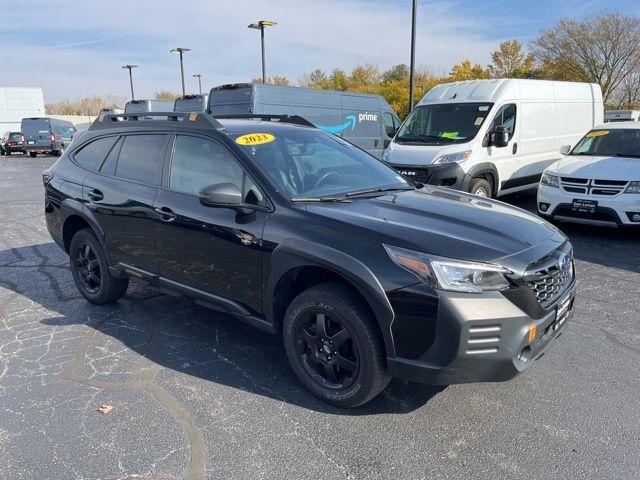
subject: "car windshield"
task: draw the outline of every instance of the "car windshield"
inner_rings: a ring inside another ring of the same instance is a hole
[[[623,129],[614,128],[610,129],[596,129],[591,131],[584,136],[572,150],[571,155],[615,156],[619,156],[640,158],[640,129],[635,128]]]
[[[280,129],[277,133],[271,134],[260,133],[236,136],[235,140],[260,169],[270,178],[273,184],[291,200],[328,200],[344,198],[349,194],[364,194],[368,192],[399,189],[414,189],[396,171],[390,168],[374,157],[338,137],[319,130],[305,129]]]
[[[449,104],[441,104],[423,105],[416,107],[399,131],[395,141],[399,143],[418,143],[436,145],[454,143],[464,143],[474,138],[488,115],[492,105],[491,103],[451,103]]]

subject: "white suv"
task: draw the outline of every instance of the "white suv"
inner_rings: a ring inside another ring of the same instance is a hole
[[[596,127],[585,135],[571,151],[571,146],[563,146],[561,150],[565,157],[549,166],[542,175],[538,192],[538,208],[540,215],[550,219],[606,226],[635,225],[640,226],[640,122],[621,122]]]

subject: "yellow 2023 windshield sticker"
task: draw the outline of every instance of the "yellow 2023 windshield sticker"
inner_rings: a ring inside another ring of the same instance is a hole
[[[597,130],[599,131],[595,131],[589,132],[586,136],[586,137],[591,138],[593,138],[606,135],[609,134],[609,131],[605,130]]]
[[[247,146],[251,146],[263,144],[272,142],[275,140],[275,136],[271,134],[265,133],[253,133],[251,134],[246,134],[236,138],[235,142],[240,145]]]

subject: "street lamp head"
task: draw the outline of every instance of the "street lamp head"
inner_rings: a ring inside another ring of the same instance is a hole
[[[192,50],[189,48],[178,47],[173,49],[169,52],[174,53],[180,53],[190,51]]]
[[[128,65],[124,65],[120,68],[124,69],[128,69],[131,70],[131,69],[139,67],[137,65],[127,64]]]
[[[198,73],[199,74],[194,74],[191,76],[198,78],[200,78],[202,75]]]
[[[277,22],[275,22],[267,20],[261,20],[257,22],[250,24],[247,28],[260,30],[264,28],[265,27],[273,26],[277,25]]]

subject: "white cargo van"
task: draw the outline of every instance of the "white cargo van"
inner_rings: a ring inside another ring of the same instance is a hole
[[[580,138],[595,125],[602,123],[604,110],[600,87],[596,84],[519,79],[491,79],[440,84],[429,91],[405,121],[384,154],[383,159],[405,176],[420,182],[450,187],[485,196],[494,196],[536,187],[544,169],[561,157],[559,150],[562,145],[575,145]]]

